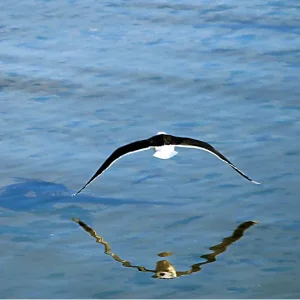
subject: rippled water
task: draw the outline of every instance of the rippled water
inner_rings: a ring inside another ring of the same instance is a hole
[[[300,38],[299,2],[295,1],[160,1],[40,1],[36,0],[16,1],[2,0],[0,6],[0,129],[1,151],[0,238],[1,298],[265,298],[300,298],[299,199],[298,195],[300,151]],[[158,160],[149,152],[141,152],[118,161],[114,166],[76,197],[70,196],[86,182],[109,154],[120,145],[153,135],[158,131],[201,139],[212,144],[248,175],[263,184],[251,184],[214,156],[202,151],[181,148],[178,155],[169,160]],[[189,270],[192,266],[206,261],[205,254],[214,253],[213,246],[230,236],[238,225],[251,220],[260,220],[259,224],[248,229],[240,239],[231,244],[211,262],[201,266],[201,270],[172,280],[159,280],[152,277],[153,273],[125,266],[104,253],[104,248],[72,221],[73,216],[85,222],[110,244],[114,253],[132,265],[155,271],[157,261],[168,260],[177,271]],[[161,258],[157,254],[171,251],[173,256]]]

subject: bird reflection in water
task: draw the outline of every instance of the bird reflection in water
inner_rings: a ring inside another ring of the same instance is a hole
[[[176,271],[175,267],[170,261],[166,260],[161,260],[157,262],[155,270],[148,269],[143,266],[137,266],[133,265],[128,261],[122,259],[117,255],[113,253],[111,248],[108,242],[104,241],[103,237],[99,236],[96,231],[80,220],[76,218],[73,218],[73,221],[77,223],[93,237],[95,238],[97,242],[103,245],[105,249],[104,253],[112,257],[116,261],[121,263],[125,267],[134,268],[142,272],[147,272],[154,273],[153,278],[162,279],[172,279],[177,278],[184,275],[188,275],[200,271],[202,265],[208,264],[216,261],[216,257],[227,250],[227,247],[241,238],[247,229],[256,224],[260,222],[256,221],[248,221],[241,224],[235,229],[231,236],[229,236],[223,239],[222,242],[209,248],[213,252],[200,256],[206,261],[198,263],[192,265],[189,270],[183,271]],[[158,256],[163,257],[171,256],[173,252],[163,252],[158,254]]]

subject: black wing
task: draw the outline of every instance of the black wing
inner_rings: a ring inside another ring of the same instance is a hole
[[[138,141],[137,141],[123,146],[115,150],[106,160],[92,177],[78,192],[73,195],[75,196],[77,195],[95,179],[100,175],[108,168],[117,160],[123,156],[134,152],[146,150],[146,149],[150,148],[150,144],[149,139]]]
[[[201,149],[205,151],[207,151],[216,156],[227,163],[237,172],[242,176],[252,182],[256,184],[260,184],[259,183],[253,180],[241,171],[234,165],[223,155],[211,145],[205,142],[190,138],[182,137],[173,137],[175,142],[174,144],[178,147],[193,147]]]

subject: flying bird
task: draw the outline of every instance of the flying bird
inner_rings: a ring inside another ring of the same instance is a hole
[[[158,132],[157,134],[147,139],[136,141],[132,143],[122,146],[115,150],[105,161],[88,182],[77,192],[73,196],[77,195],[115,162],[122,157],[129,154],[150,149],[151,147],[154,151],[153,156],[162,159],[168,159],[176,155],[178,152],[175,151],[175,147],[193,148],[203,150],[208,152],[216,156],[221,160],[228,164],[237,172],[242,176],[248,180],[255,184],[260,184],[250,178],[231,163],[228,159],[212,146],[205,142],[191,138],[185,137],[180,137],[169,135],[164,132]]]

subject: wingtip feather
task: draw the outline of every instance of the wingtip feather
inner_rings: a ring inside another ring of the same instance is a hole
[[[260,185],[262,183],[256,182],[258,181],[251,180],[251,182],[255,184]]]
[[[257,224],[261,223],[261,222],[257,220],[253,220],[251,221],[255,224]]]

